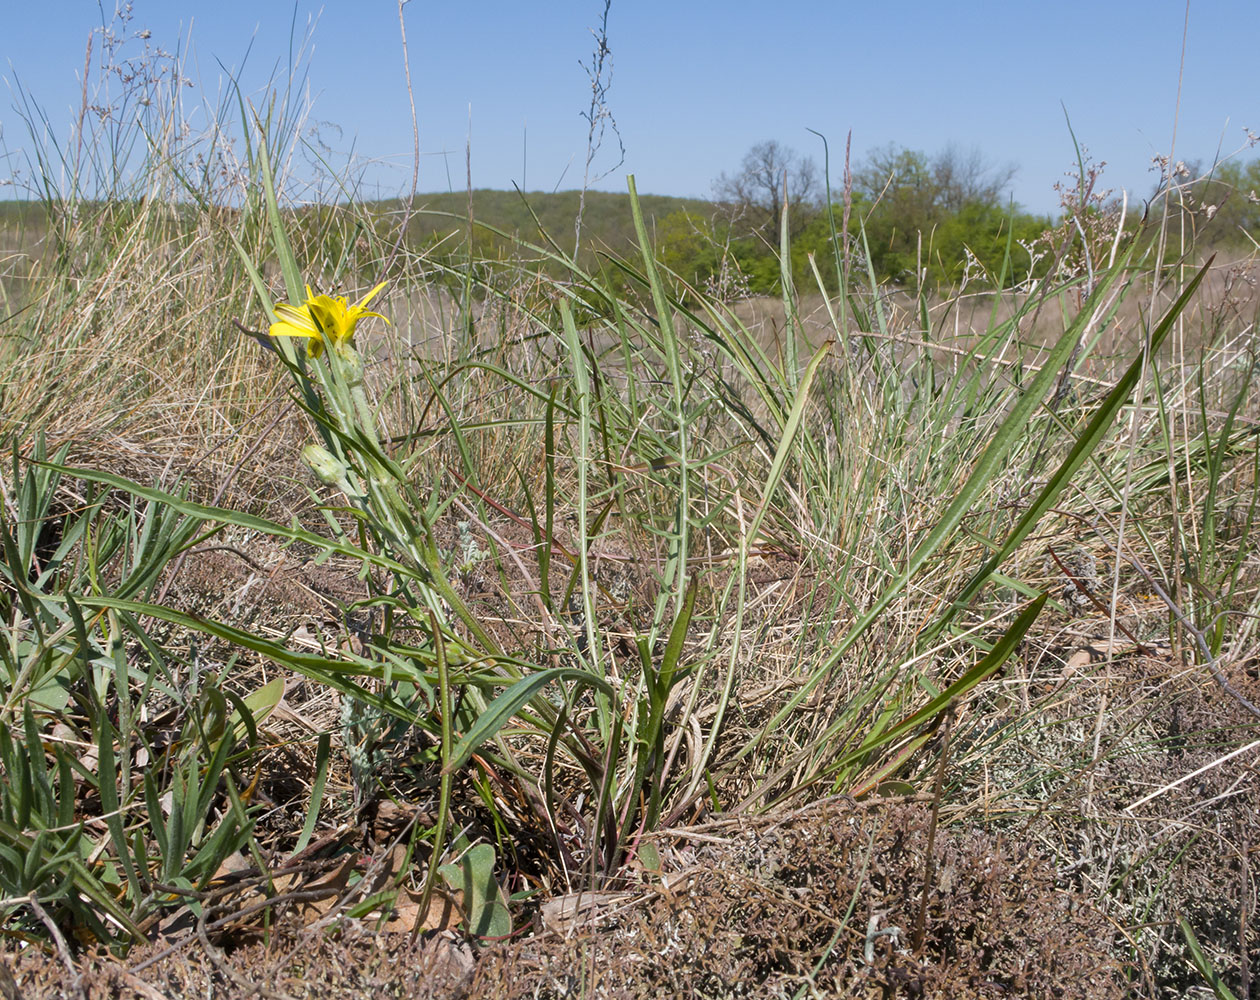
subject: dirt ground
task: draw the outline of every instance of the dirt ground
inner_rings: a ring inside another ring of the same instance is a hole
[[[574,998],[731,997],[1017,997],[1096,998],[1192,996],[1198,978],[1176,948],[1175,915],[1186,912],[1222,942],[1237,933],[1236,885],[1260,880],[1260,856],[1247,850],[1260,836],[1251,757],[1212,767],[1221,752],[1209,741],[1189,742],[1179,734],[1218,731],[1250,721],[1208,677],[1177,665],[1164,649],[1096,659],[1101,640],[1080,621],[1063,622],[1059,646],[1038,639],[1003,683],[1042,708],[1034,731],[1060,743],[1041,746],[1022,736],[1005,740],[1000,751],[968,748],[961,733],[951,764],[952,790],[933,837],[931,794],[863,800],[835,797],[758,816],[712,816],[651,838],[659,865],[640,863],[616,885],[581,894],[559,892],[513,902],[514,934],[507,940],[477,940],[461,932],[459,918],[437,919],[414,941],[397,914],[357,918],[299,897],[303,888],[332,884],[350,865],[382,865],[392,849],[387,812],[333,809],[324,854],[309,856],[293,897],[251,911],[243,893],[234,914],[166,921],[152,928],[150,941],[119,957],[46,936],[0,940],[0,999],[7,1000],[220,997]],[[291,552],[225,536],[184,568],[170,600],[197,613],[266,628],[313,647],[344,632],[336,602],[354,599],[354,568],[303,561]],[[273,829],[260,823],[260,840],[273,833],[278,857],[306,801],[308,760],[293,748],[269,760],[262,789],[281,811]],[[1088,765],[1050,796],[1031,788],[1026,808],[988,816],[988,786],[1042,771],[1075,743]],[[274,725],[293,747],[337,726],[336,700],[294,678]],[[1135,815],[1131,805],[1171,776],[1195,773],[1210,768]],[[1260,692],[1254,664],[1238,663],[1229,680],[1255,702]],[[1139,943],[1129,917],[1144,906],[1161,944]],[[348,797],[344,776],[333,776],[327,795]],[[1092,652],[1067,655],[1070,644]]]
[[[517,941],[476,943],[442,930],[411,942],[405,933],[377,933],[363,920],[302,927],[295,911],[279,913],[273,927],[211,936],[197,932],[135,949],[121,963],[99,955],[79,960],[72,973],[55,950],[8,945],[3,956],[13,979],[2,986],[6,1000],[49,998],[303,997],[564,998],[861,996],[1110,998],[1127,996],[1137,972],[1114,957],[1118,930],[1078,892],[1060,884],[1053,865],[1021,836],[992,835],[965,829],[938,830],[931,869],[927,865],[930,804],[828,800],[801,810],[750,820],[723,819],[658,837],[661,872],[642,872],[637,885],[549,901],[534,909]]]
[[[120,958],[67,941],[11,937],[0,944],[0,997],[6,1000],[220,997],[577,998],[862,996],[983,997],[1038,996],[1101,998],[1126,996],[1141,971],[1125,963],[1120,931],[1063,872],[1042,839],[1016,822],[1002,831],[942,816],[930,855],[931,795],[922,794],[857,802],[841,796],[760,816],[709,816],[699,825],[669,830],[651,840],[658,866],[639,864],[614,888],[514,903],[511,940],[474,940],[461,932],[457,914],[412,941],[403,919],[352,918],[336,906],[352,863],[371,868],[398,850],[388,802],[357,813],[350,808],[344,775],[329,781],[322,851],[307,852],[293,898],[250,910],[262,897],[224,892],[218,911],[184,912],[151,928],[149,941]],[[183,567],[171,596],[179,605],[206,615],[241,620],[264,608],[265,624],[299,643],[339,631],[330,600],[351,598],[355,578],[333,562],[320,565],[227,536]],[[269,759],[259,791],[276,803],[279,819],[259,825],[259,838],[281,858],[307,794],[302,739],[336,726],[336,701],[294,679],[271,726],[290,747]],[[332,886],[323,903],[311,901],[320,886]]]

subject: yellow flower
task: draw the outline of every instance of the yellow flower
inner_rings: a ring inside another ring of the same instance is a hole
[[[307,338],[307,355],[318,358],[326,343],[338,352],[351,345],[358,321],[369,316],[385,319],[381,314],[367,310],[367,306],[385,286],[386,282],[381,282],[357,303],[350,305],[344,296],[317,295],[307,286],[307,300],[299,306],[279,302],[275,308],[279,320],[270,326],[269,335],[273,337],[286,336]]]

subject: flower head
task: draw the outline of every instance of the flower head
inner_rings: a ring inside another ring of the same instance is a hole
[[[269,335],[273,337],[284,336],[307,338],[307,355],[318,358],[326,343],[340,353],[351,344],[358,322],[365,317],[372,316],[385,319],[381,314],[367,310],[367,306],[385,286],[386,282],[381,282],[359,301],[350,306],[345,296],[315,295],[307,285],[307,300],[299,306],[280,302],[274,307],[279,320],[270,326]]]

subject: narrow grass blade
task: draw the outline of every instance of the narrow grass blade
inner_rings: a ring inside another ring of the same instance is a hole
[[[1001,547],[980,567],[954,599],[950,607],[926,635],[928,641],[940,632],[973,598],[1004,562],[1027,537],[1083,465],[1095,452],[1121,409],[1128,401],[1147,361],[1141,357],[1135,359],[1105,398],[1075,442],[1068,455],[1018,521]],[[1188,284],[1151,334],[1149,351],[1152,356],[1161,346],[1213,263],[1210,259]]]
[[[1133,251],[1132,246],[1124,259],[1100,281],[1093,295],[1087,300],[1066,334],[1052,348],[1039,371],[1019,397],[977,461],[970,474],[941,518],[924,539],[915,547],[901,572],[883,591],[840,641],[829,656],[767,725],[765,732],[771,731],[796,709],[884,611],[942,545],[952,537],[965,516],[1001,469],[1006,456],[1025,433],[1028,422],[1049,391],[1071,354],[1080,333],[1108,299],[1114,286],[1125,273]]]
[[[386,699],[351,680],[352,677],[383,678],[387,669],[392,669],[396,679],[400,676],[427,684],[423,673],[399,660],[389,665],[345,652],[342,659],[333,659],[311,653],[298,652],[244,630],[157,605],[102,597],[82,597],[78,603],[88,607],[114,608],[152,617],[219,638],[267,657],[277,663],[405,721],[418,724],[420,720],[410,711],[396,702]]]
[[[698,581],[693,579],[687,590],[682,607],[673,625],[665,648],[657,678],[656,688],[663,705],[663,699],[668,695],[674,675],[680,661],[695,605]]]
[[[300,302],[304,300],[305,285],[302,278],[300,269],[287,236],[277,200],[273,173],[265,134],[259,140],[257,162],[261,175],[263,191],[266,202],[268,215],[272,230],[273,243],[291,302]]]
[[[832,342],[827,340],[815,353],[800,380],[795,399],[785,421],[782,433],[764,485],[760,504],[746,531],[747,547],[754,548],[758,531],[770,507],[770,502],[779,484],[791,453],[793,444],[803,419],[812,385],[819,367],[830,349]]]
[[[988,653],[954,682],[909,716],[888,728],[878,727],[856,748],[833,761],[827,769],[832,772],[863,762],[869,755],[895,741],[910,730],[929,722],[944,712],[953,700],[966,695],[1003,666],[1042,611],[1047,599],[1044,594],[1027,606]],[[816,743],[823,747],[839,734],[834,725]]]
[[[495,736],[522,709],[532,701],[552,682],[567,680],[595,688],[612,700],[616,693],[607,681],[579,668],[556,667],[540,671],[512,684],[490,703],[456,744],[447,766],[449,770],[454,771],[466,764],[478,747]]]
[[[684,600],[687,583],[687,559],[689,552],[689,516],[691,505],[690,431],[685,409],[687,392],[671,304],[661,279],[645,223],[634,178],[631,174],[627,179],[632,215],[646,274],[650,287],[662,344],[662,352],[670,380],[673,410],[669,415],[675,423],[677,468],[678,472],[676,480],[678,517],[676,521],[676,536],[672,538],[664,573],[665,586],[673,590],[675,608],[680,608]],[[659,628],[664,620],[665,601],[663,596],[657,603],[654,628]]]
[[[1237,1000],[1236,996],[1225,984],[1208,959],[1190,925],[1185,917],[1178,917],[1178,926],[1190,952],[1191,962],[1203,977],[1218,1000]]]
[[[323,799],[323,792],[328,773],[331,756],[331,734],[322,732],[317,743],[315,762],[315,777],[312,783],[310,803],[300,835],[294,845],[292,854],[297,856],[310,842],[315,829]]]
[[[127,878],[132,899],[137,900],[142,896],[142,891],[125,834],[121,811],[122,805],[118,792],[113,744],[114,730],[106,718],[98,719],[99,728],[97,746],[99,765],[99,777],[97,788],[100,797],[102,813],[119,861]],[[128,696],[123,692],[120,697]]]

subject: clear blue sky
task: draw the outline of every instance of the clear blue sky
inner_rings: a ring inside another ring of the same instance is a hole
[[[1186,6],[1182,1],[1142,0],[851,3],[613,0],[608,26],[613,68],[609,102],[626,148],[626,163],[597,186],[624,191],[624,174],[634,172],[641,192],[707,196],[718,173],[734,170],[751,144],[773,138],[822,160],[821,144],[807,129],[824,132],[837,159],[851,128],[855,158],[889,142],[933,153],[952,143],[1019,168],[1012,193],[1026,208],[1049,212],[1057,205],[1052,185],[1075,158],[1062,111],[1065,105],[1077,136],[1106,167],[1104,182],[1145,198],[1155,183],[1149,162],[1172,143]],[[578,61],[588,61],[604,0],[445,2],[411,0],[404,9],[421,143],[420,191],[464,187],[464,154],[471,116],[472,182],[479,187],[573,188],[581,185],[590,84]],[[207,121],[198,103],[219,104],[228,71],[239,75],[246,93],[258,96],[272,74],[286,75],[293,37],[313,31],[304,64],[318,136],[339,156],[353,154],[363,161],[368,194],[395,195],[410,186],[412,138],[396,0],[215,0],[136,0],[130,32],[152,31],[148,44],[182,52],[193,86],[183,98],[194,128]],[[1246,127],[1260,132],[1260,0],[1191,0],[1176,157],[1207,162],[1244,144]],[[13,102],[15,80],[42,107],[59,137],[68,136],[80,101],[85,47],[90,33],[113,15],[113,0],[6,0],[0,70],[8,87],[0,98],[1,180],[19,168],[32,140]],[[123,53],[137,56],[147,42],[133,38]],[[595,168],[609,168],[611,137]]]

